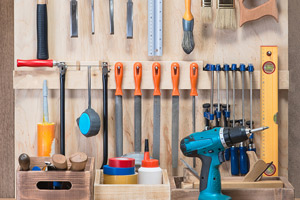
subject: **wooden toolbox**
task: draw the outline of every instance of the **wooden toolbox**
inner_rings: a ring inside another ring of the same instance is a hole
[[[252,183],[242,182],[243,177],[223,177],[222,182],[223,194],[230,196],[234,200],[294,200],[294,189],[292,185],[288,181],[285,177],[264,177],[261,181]],[[183,181],[183,177],[170,177],[171,191],[172,200],[178,200],[182,199],[189,200],[193,200],[198,199],[199,193],[199,188],[191,189],[185,189],[181,188],[182,183]]]
[[[84,171],[46,171],[48,172],[40,171],[20,171],[18,167],[16,174],[16,198],[19,200],[30,200],[34,199],[53,200],[60,200],[66,199],[79,200],[92,200],[93,198],[94,169],[94,158],[89,157]],[[38,183],[43,182],[54,182],[52,181],[65,182],[71,182],[71,188],[67,190],[60,190],[38,189]],[[51,161],[51,157],[31,157],[30,164],[30,169],[34,166],[42,167],[45,166],[44,161]]]
[[[159,185],[153,185],[131,184],[124,185],[116,184],[103,184],[103,172],[99,170],[96,170],[96,174],[94,188],[95,200],[155,200],[170,200],[171,195],[170,192],[170,184],[167,172],[167,170],[163,170],[163,184]]]

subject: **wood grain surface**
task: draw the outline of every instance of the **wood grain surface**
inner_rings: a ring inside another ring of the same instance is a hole
[[[14,164],[14,113],[13,111],[14,107],[14,102],[13,79],[12,73],[14,64],[13,62],[14,48],[14,39],[13,41],[14,30],[13,26],[14,22],[14,11],[13,7],[14,5],[14,1],[8,0],[1,0],[0,7],[0,73],[0,140],[0,158],[1,162],[0,171],[0,197],[7,198],[14,197],[15,189],[14,181],[15,177]]]

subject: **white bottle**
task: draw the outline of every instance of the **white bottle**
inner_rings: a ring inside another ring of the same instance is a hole
[[[150,185],[157,184],[162,184],[162,170],[159,166],[159,161],[155,159],[150,159],[148,144],[148,139],[146,139],[145,142],[145,146],[144,159],[142,162],[142,166],[139,168],[138,173],[138,184],[146,184]]]

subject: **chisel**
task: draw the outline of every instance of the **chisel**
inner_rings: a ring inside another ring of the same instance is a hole
[[[123,64],[119,62],[115,64],[115,77],[116,83],[115,102],[115,119],[116,137],[116,157],[121,157],[123,154],[123,118],[122,99],[122,94],[123,96],[122,89],[123,69]]]
[[[132,39],[133,37],[133,4],[132,0],[128,0],[127,5],[127,39]]]
[[[113,35],[114,33],[114,2],[113,0],[109,0],[109,7],[110,21],[110,34]]]
[[[137,152],[141,152],[141,124],[142,118],[141,113],[142,107],[141,102],[141,98],[142,94],[141,89],[142,69],[142,65],[140,62],[136,62],[133,67],[134,73],[135,90],[134,93],[134,136],[134,151]]]
[[[70,34],[72,38],[74,37],[78,37],[78,7],[77,0],[71,0],[70,3],[70,32],[71,30]]]
[[[161,66],[159,63],[155,62],[152,66],[152,71],[154,86],[154,94],[153,92],[154,100],[153,120],[153,158],[159,160],[160,156],[160,125],[161,105],[161,97],[160,86],[161,70]]]
[[[191,89],[190,96],[192,96],[192,117],[193,129],[193,133],[197,132],[196,131],[195,129],[196,125],[196,112],[195,97],[198,96],[197,89],[198,71],[198,64],[194,63],[193,62],[190,66],[190,73]],[[196,165],[196,159],[194,156],[193,161],[193,166],[195,169]]]
[[[48,33],[47,14],[47,0],[38,0],[37,3],[37,59],[43,60],[47,60],[49,58],[48,49]]]
[[[179,75],[180,71],[178,63],[172,63],[171,68],[171,74],[173,87],[172,96],[172,161],[173,175],[177,175],[178,161],[178,151],[179,129],[179,97],[180,95],[178,87],[179,87]]]

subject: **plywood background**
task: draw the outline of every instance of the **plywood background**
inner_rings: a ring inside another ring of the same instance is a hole
[[[109,35],[108,1],[95,0],[95,17],[96,31],[93,37],[90,32],[91,27],[90,16],[90,1],[79,1],[79,38],[73,39],[69,38],[69,1],[51,0],[48,5],[49,29],[49,49],[51,58],[60,61],[145,61],[150,60],[172,61],[177,60],[190,61],[201,60],[205,63],[253,63],[257,69],[260,61],[260,45],[279,45],[279,70],[288,70],[288,1],[283,0],[277,1],[280,15],[278,24],[272,17],[266,17],[258,21],[249,23],[235,31],[215,30],[212,25],[202,25],[200,17],[200,1],[192,1],[192,9],[195,19],[195,27],[194,32],[196,47],[193,53],[189,55],[185,55],[181,47],[182,34],[182,17],[184,13],[184,0],[164,0],[164,55],[159,58],[151,58],[147,56],[147,2],[134,0],[134,37],[131,41],[126,39],[126,0],[115,1],[115,35]],[[15,89],[15,123],[15,141],[16,157],[23,151],[36,156],[36,124],[42,120],[42,91],[34,87],[33,89]],[[66,90],[66,155],[79,151],[84,151],[90,156],[96,157],[96,167],[100,167],[102,160],[102,131],[94,138],[88,139],[81,135],[74,120],[83,112],[87,105],[86,90]],[[35,0],[15,0],[15,58],[31,59],[36,57]],[[171,90],[162,90],[161,147],[161,167],[171,171]],[[280,125],[279,152],[279,173],[284,176],[288,176],[288,158],[287,154],[288,140],[288,103],[287,90],[281,90],[279,94]],[[124,153],[133,152],[133,90],[125,89],[123,99],[124,127]],[[191,101],[188,90],[181,90],[180,105],[180,138],[188,135],[192,132]],[[143,90],[143,107],[142,111],[143,139],[149,138],[152,143],[152,123],[153,101],[151,88]],[[49,96],[49,104],[50,120],[57,123],[56,137],[59,138],[59,93],[58,89],[52,89]],[[114,138],[115,134],[114,121],[114,90],[109,90],[109,156],[114,157]],[[209,90],[199,90],[197,100],[197,132],[203,129],[202,102],[209,102]],[[92,106],[102,117],[102,90],[92,90]],[[254,102],[255,124],[259,127],[259,90],[254,90]],[[236,117],[241,116],[241,91],[237,91],[237,108]],[[222,102],[225,102],[225,90],[221,91]],[[256,142],[259,151],[259,136],[256,136]],[[260,79],[259,74],[254,77],[256,81]],[[246,99],[249,99],[249,91],[246,91]],[[249,120],[249,106],[246,116]],[[198,161],[198,170],[200,170],[200,161]],[[67,75],[67,80],[73,77]],[[183,70],[190,70],[186,66]],[[83,72],[81,77],[86,78]],[[113,79],[113,74],[108,78]],[[180,152],[180,157],[184,156]]]

